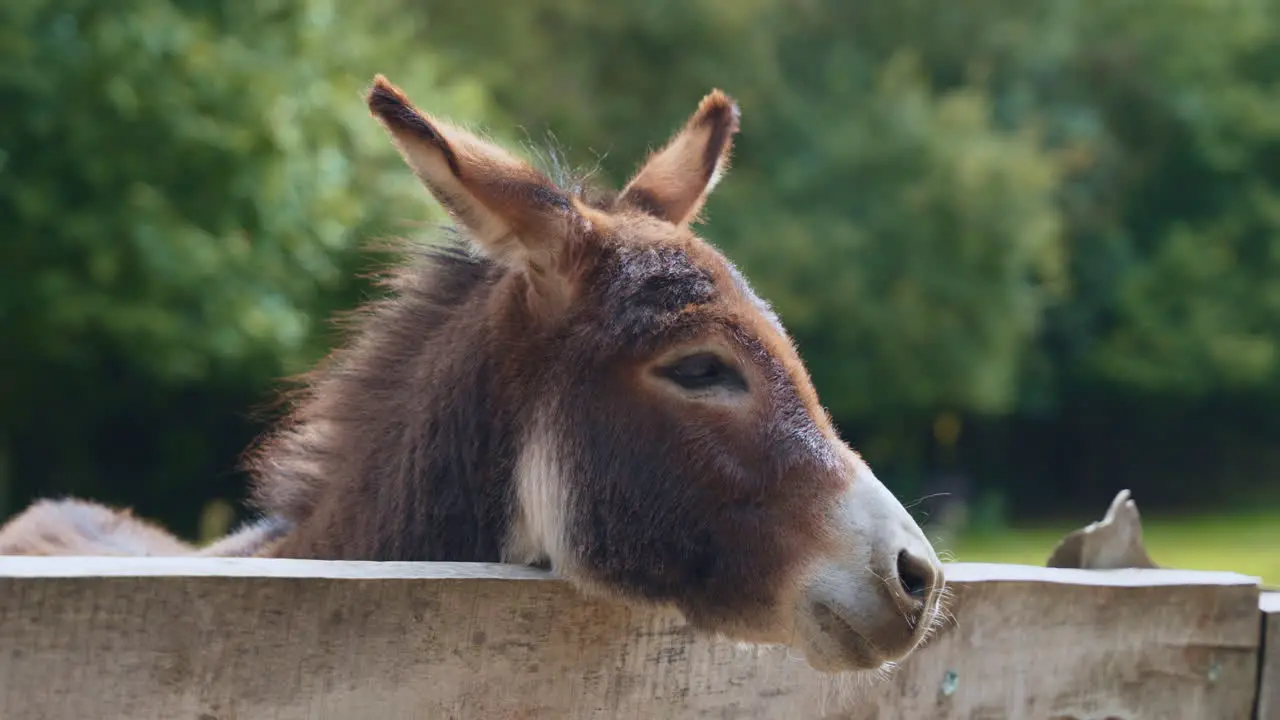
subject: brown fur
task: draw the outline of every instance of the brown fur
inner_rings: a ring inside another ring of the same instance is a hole
[[[714,91],[666,146],[651,157],[619,195],[596,200],[561,186],[499,148],[416,110],[402,93],[379,76],[368,96],[368,104],[414,171],[457,220],[463,237],[435,248],[402,247],[408,258],[384,278],[389,294],[358,313],[353,338],[307,376],[286,417],[247,455],[256,505],[267,519],[209,548],[205,553],[353,560],[514,561],[552,564],[578,585],[630,598],[674,602],[699,626],[722,629],[759,626],[799,591],[800,574],[817,555],[836,553],[831,509],[857,476],[862,461],[838,439],[795,349],[773,314],[726,259],[689,229],[729,157],[739,112],[730,97]],[[191,553],[193,549],[135,518],[87,504],[36,505],[0,531],[0,550],[38,554],[106,551]],[[673,364],[700,352],[717,357],[732,380],[702,391],[672,381]]]
[[[71,499],[38,501],[0,528],[0,555],[80,555],[85,554],[115,556],[183,555],[194,551],[193,547],[179,540],[163,528],[135,516],[128,510],[114,510],[95,503]]]

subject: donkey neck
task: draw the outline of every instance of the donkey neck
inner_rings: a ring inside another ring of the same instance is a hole
[[[268,553],[275,556],[332,559],[497,562],[508,530],[521,400],[513,395],[509,364],[500,357],[492,313],[504,275],[490,262],[454,249],[436,250],[390,280],[396,295],[369,308],[360,319],[362,329],[352,344],[334,354],[313,377],[286,426],[268,439],[250,463],[256,474],[256,503],[267,513],[287,518],[295,528]]]

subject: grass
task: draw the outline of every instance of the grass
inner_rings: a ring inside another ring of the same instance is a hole
[[[1280,587],[1280,507],[1268,510],[1188,517],[1143,517],[1144,540],[1151,558],[1161,566],[1181,569],[1231,571],[1262,578],[1263,584]],[[1079,522],[978,532],[963,535],[947,549],[957,562],[994,562],[1042,566],[1054,547],[1065,534],[1101,517],[1089,518]]]

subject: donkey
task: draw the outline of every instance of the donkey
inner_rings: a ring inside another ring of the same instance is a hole
[[[693,628],[747,642],[789,644],[820,671],[873,670],[911,654],[935,621],[945,579],[936,554],[917,524],[857,453],[839,438],[783,325],[729,261],[690,229],[727,166],[740,115],[736,102],[717,89],[706,96],[682,128],[648,158],[620,192],[596,192],[552,178],[486,140],[417,110],[400,90],[378,74],[366,100],[407,164],[456,221],[451,237],[433,247],[409,247],[383,280],[389,292],[356,313],[353,336],[307,375],[282,420],[245,454],[261,519],[200,551],[127,512],[72,499],[39,501],[0,531],[0,552],[12,554],[184,554],[361,560],[505,562],[549,568],[583,592],[677,607]]]

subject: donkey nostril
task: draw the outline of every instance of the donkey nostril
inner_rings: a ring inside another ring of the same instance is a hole
[[[898,555],[896,568],[899,582],[906,593],[911,597],[922,601],[932,588],[934,573],[933,569],[927,562],[903,549]]]

